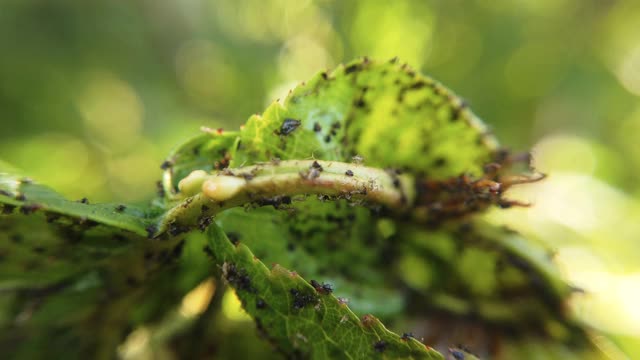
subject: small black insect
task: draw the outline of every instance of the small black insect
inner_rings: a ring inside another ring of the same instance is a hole
[[[33,248],[33,251],[39,254],[41,254],[45,252],[45,248],[41,246],[37,246]]]
[[[161,165],[160,167],[162,170],[166,170],[174,166],[173,161],[169,160],[165,160]]]
[[[447,163],[447,159],[445,157],[441,157],[441,156],[435,159],[433,163],[433,166],[437,168],[443,167]]]
[[[347,170],[345,173],[345,175],[350,177],[354,176],[354,174],[352,170]]]
[[[213,218],[211,217],[204,216],[199,219],[198,224],[199,228],[201,232],[204,232],[213,221]]]
[[[298,128],[301,124],[301,121],[299,120],[294,119],[290,118],[285,118],[279,130],[276,130],[276,134],[279,135],[284,136],[288,135]]]
[[[4,204],[4,205],[2,209],[2,214],[3,214],[7,215],[12,213],[16,206],[8,204]]]
[[[323,167],[316,161],[314,161],[311,166],[313,168],[317,169],[319,171],[323,171]]]
[[[148,225],[145,229],[147,233],[147,237],[150,239],[152,239],[157,231],[157,228],[155,224],[150,224],[152,225]]]
[[[259,298],[259,299],[256,300],[256,308],[259,309],[264,309],[266,306],[267,305],[265,301],[264,300]]]
[[[171,225],[170,223],[169,229],[168,231],[171,236],[176,236],[183,233],[188,232],[190,229],[188,227],[184,226],[174,223],[172,223]]]
[[[81,199],[77,201],[80,203],[85,204],[89,204],[89,202],[88,198],[84,197]]]
[[[411,338],[415,338],[416,337],[412,334],[414,333],[408,332],[410,333],[403,333],[401,339],[405,341],[406,341]]]
[[[465,358],[465,357],[464,353],[458,350],[453,349],[449,349],[449,351],[452,357],[456,360],[464,360]]]
[[[224,263],[222,268],[224,277],[227,281],[229,283],[238,290],[244,290],[252,292],[254,291],[253,287],[252,287],[250,278],[246,272],[246,271],[240,268],[236,267],[236,265],[232,263]]]
[[[317,292],[324,295],[329,294],[333,292],[333,289],[331,284],[324,283],[320,283],[315,280],[311,280],[310,283],[313,286]]]
[[[310,294],[306,294],[301,291],[297,289],[290,289],[290,293],[293,297],[293,301],[292,306],[294,309],[299,310],[311,304],[317,303],[318,299],[314,295]]]
[[[125,205],[119,204],[121,205],[116,206],[115,211],[119,213],[121,213],[125,211],[126,207]]]
[[[375,343],[374,343],[373,347],[375,351],[381,353],[385,351],[387,346],[387,344],[384,340],[380,340]]]
[[[157,195],[160,197],[164,197],[165,195],[165,191],[163,186],[162,181],[157,181],[156,183],[156,187]]]
[[[42,205],[38,204],[26,204],[28,205],[23,205],[20,209],[21,212],[25,215],[29,215],[33,213],[42,208]]]
[[[322,129],[321,125],[317,122],[315,122],[313,128],[314,132],[320,132]]]

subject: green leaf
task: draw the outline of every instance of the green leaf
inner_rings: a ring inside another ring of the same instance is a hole
[[[399,244],[399,254],[395,266],[398,276],[416,292],[408,301],[410,312],[409,317],[426,318],[430,332],[427,337],[436,343],[453,344],[474,344],[475,340],[466,338],[466,334],[457,334],[450,330],[459,327],[477,327],[486,337],[485,343],[478,346],[486,356],[496,356],[500,359],[521,358],[529,346],[546,348],[547,359],[560,359],[559,354],[564,354],[568,358],[597,357],[602,355],[591,340],[591,331],[568,311],[567,303],[576,290],[567,284],[552,261],[549,250],[531,240],[527,240],[512,230],[478,220],[466,223],[452,223],[437,229],[430,229],[410,224],[400,225],[396,240]],[[508,350],[509,356],[493,353],[488,349],[489,339],[492,335],[501,338],[502,347]],[[445,325],[439,324],[434,319],[446,320]]]
[[[15,176],[0,172],[0,204],[4,204],[3,212],[12,213],[15,208],[26,215],[36,212],[43,212],[51,214],[51,219],[61,216],[72,221],[84,223],[99,223],[130,231],[140,235],[147,235],[149,226],[154,223],[153,218],[158,215],[161,209],[142,208],[131,205],[113,204],[89,204],[87,200],[69,201],[48,187],[34,183],[28,179]]]
[[[303,277],[329,283],[335,287],[337,296],[348,298],[350,308],[360,314],[371,313],[380,318],[390,319],[404,311],[405,297],[401,290],[386,285],[387,271],[380,266],[385,239],[376,226],[371,226],[369,210],[363,207],[354,207],[343,201],[335,203],[309,199],[303,202],[289,205],[286,211],[264,207],[246,211],[242,209],[230,209],[216,217],[216,222],[233,241],[246,245],[264,264],[278,264],[286,268],[293,269]],[[323,209],[328,216],[317,217],[310,209]],[[247,224],[260,224],[256,226],[247,226]],[[384,302],[376,301],[383,298]]]
[[[243,244],[233,245],[222,230],[216,225],[211,225],[208,230],[211,253],[217,263],[223,263],[223,275],[226,280],[236,291],[245,309],[256,321],[259,330],[279,351],[288,356],[309,356],[316,359],[329,358],[424,358],[442,359],[441,355],[412,338],[408,337],[404,339],[388,331],[375,317],[366,314],[361,320],[342,302],[334,296],[328,290],[316,289],[296,273],[288,270],[277,264],[269,269]]]
[[[14,359],[59,358],[113,358],[117,347],[134,326],[157,320],[177,305],[184,294],[214,271],[201,250],[204,244],[201,234],[194,234],[186,241],[180,238],[157,241],[112,227],[94,226],[89,229],[62,223],[47,223],[41,213],[28,216],[14,214],[0,216],[0,284],[0,345],[5,356]]]
[[[314,159],[349,161],[356,155],[363,157],[367,165],[382,168],[394,168],[426,173],[433,179],[442,179],[466,173],[481,175],[483,165],[494,160],[498,149],[497,144],[484,125],[468,108],[465,102],[433,79],[421,75],[394,60],[387,62],[369,60],[365,58],[339,67],[331,73],[322,72],[293,90],[282,103],[275,102],[261,115],[253,115],[240,132],[240,146],[232,159],[231,166],[267,161],[272,158],[289,159]],[[286,127],[293,121],[298,125]]]

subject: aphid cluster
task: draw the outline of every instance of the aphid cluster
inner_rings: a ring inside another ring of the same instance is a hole
[[[225,262],[222,267],[223,276],[229,284],[231,284],[235,289],[252,292],[256,291],[252,287],[250,278],[245,270],[238,268],[234,263]]]
[[[318,302],[318,298],[314,294],[310,293],[305,289],[298,289],[292,288],[289,293],[293,296],[292,305],[293,309],[300,310],[310,305],[316,305]]]

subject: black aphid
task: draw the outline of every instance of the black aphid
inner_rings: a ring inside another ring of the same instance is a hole
[[[223,266],[223,273],[224,277],[232,286],[238,290],[252,291],[253,289],[251,285],[250,277],[248,275],[243,269],[238,268],[235,264],[231,263],[225,263]]]
[[[6,214],[5,215],[13,213],[13,209],[14,210],[16,206],[9,204],[4,204],[4,205],[2,209],[2,214]]]
[[[316,161],[314,161],[311,166],[311,168],[317,169],[319,171],[323,171],[323,167]]]
[[[89,204],[89,202],[88,198],[84,197],[81,199],[77,201],[80,203],[85,204]]]
[[[333,291],[332,285],[327,283],[320,283],[315,280],[311,280],[310,283],[315,289],[317,292],[324,295],[332,293]]]
[[[256,308],[259,309],[264,309],[266,306],[267,305],[265,301],[264,300],[259,298],[259,299],[256,300]]]
[[[33,213],[42,208],[42,205],[38,204],[26,204],[28,205],[23,205],[20,209],[21,212],[25,215],[29,215]]]
[[[154,224],[150,224],[152,225],[148,225],[145,229],[147,233],[147,237],[150,239],[153,238],[157,230],[157,226]]]
[[[299,120],[294,119],[290,118],[285,118],[280,128],[276,133],[276,134],[285,136],[288,135],[298,128],[301,124],[301,121]]]
[[[320,132],[322,129],[321,125],[317,122],[315,122],[313,128],[314,132]]]
[[[115,210],[116,212],[121,213],[125,211],[126,210],[126,206],[121,204],[117,206],[116,206]]]
[[[403,333],[401,339],[405,341],[406,341],[411,338],[415,338],[416,337],[412,334],[414,333],[408,332],[410,333]]]
[[[452,357],[457,360],[464,360],[465,358],[465,357],[464,353],[458,350],[453,349],[449,349],[449,351]]]
[[[166,170],[172,167],[173,165],[173,161],[167,160],[166,160],[161,164],[160,168],[163,170]]]
[[[213,219],[212,217],[202,216],[198,221],[198,226],[201,232],[204,232],[213,221]]]
[[[293,297],[293,301],[292,306],[294,309],[299,310],[309,305],[316,304],[318,300],[314,295],[295,289],[290,289],[290,293]]]
[[[383,340],[380,340],[375,343],[374,343],[373,347],[375,351],[381,353],[385,351],[387,347],[387,343]]]
[[[345,175],[350,177],[354,176],[354,174],[352,170],[347,170],[345,173]]]

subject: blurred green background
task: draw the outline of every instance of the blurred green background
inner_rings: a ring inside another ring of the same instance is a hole
[[[507,222],[530,236],[550,243],[557,250],[556,257],[569,280],[588,291],[572,301],[574,310],[594,326],[614,334],[617,342],[630,353],[640,354],[640,226],[640,66],[640,2],[633,0],[404,1],[166,0],[115,1],[111,0],[3,0],[0,4],[0,165],[15,167],[73,198],[88,196],[93,201],[143,200],[151,197],[161,173],[159,165],[172,146],[199,131],[200,126],[235,129],[249,117],[316,72],[363,55],[385,59],[395,56],[446,84],[467,100],[476,113],[486,121],[506,146],[520,150],[533,149],[537,168],[551,175],[546,182],[519,190],[512,195],[536,203],[536,207],[492,214],[496,221]]]

